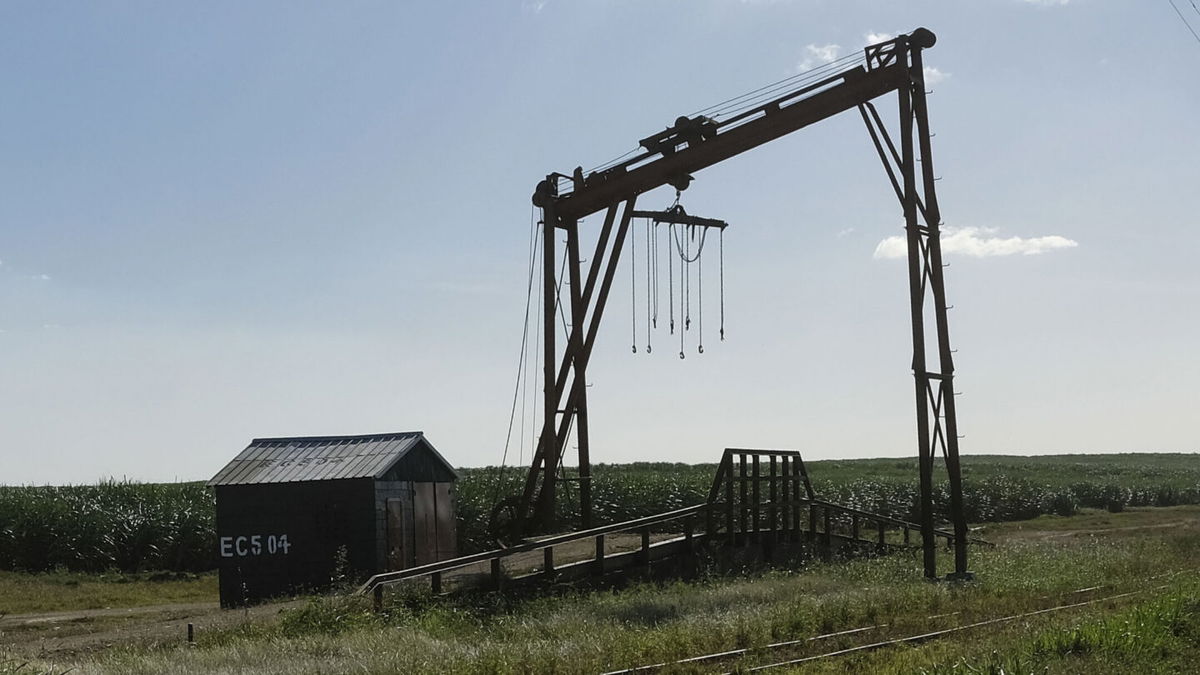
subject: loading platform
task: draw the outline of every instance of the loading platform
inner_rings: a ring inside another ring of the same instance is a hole
[[[827,501],[816,496],[799,451],[726,448],[706,502],[664,513],[577,531],[523,541],[519,544],[372,576],[357,591],[373,596],[376,608],[382,608],[385,588],[426,579],[435,594],[471,587],[498,590],[517,585],[564,582],[615,575],[633,576],[675,571],[687,573],[703,549],[742,559],[775,560],[804,554],[828,560],[849,555],[880,555],[914,547],[912,533],[921,527],[913,522]],[[934,535],[953,546],[954,533],[935,527]],[[973,538],[972,543],[990,544]]]

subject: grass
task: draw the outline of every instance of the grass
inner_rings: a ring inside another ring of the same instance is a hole
[[[168,604],[217,602],[217,578],[215,574],[127,574],[117,573],[98,575],[63,572],[36,574],[0,572],[0,614],[19,614],[113,608],[124,608]]]
[[[325,672],[596,672],[859,627],[887,624],[867,634],[819,641],[790,652],[788,658],[824,652],[872,640],[908,635],[1129,590],[1145,590],[1136,597],[980,629],[922,645],[887,649],[817,663],[812,672],[946,673],[1087,672],[1185,672],[1200,647],[1196,600],[1200,595],[1200,574],[1193,570],[1200,550],[1200,508],[1136,509],[1118,514],[1092,510],[1070,519],[1076,527],[1064,528],[1060,518],[1047,517],[995,526],[990,535],[1000,546],[971,552],[978,581],[967,584],[927,583],[920,578],[918,558],[907,555],[729,577],[710,576],[695,583],[640,584],[620,592],[599,591],[526,598],[485,595],[433,598],[416,594],[393,599],[384,615],[373,615],[364,599],[349,597],[314,598],[302,606],[226,628],[201,631],[196,649],[160,644],[132,644],[80,657],[34,663],[46,667],[71,667],[82,673]],[[719,664],[712,668],[747,667],[770,659],[763,657]],[[1156,575],[1191,570],[1170,578],[1171,589],[1155,589],[1167,580]],[[1098,585],[1105,588],[1080,594],[1075,591]]]

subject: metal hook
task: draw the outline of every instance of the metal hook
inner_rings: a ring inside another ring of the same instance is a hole
[[[652,349],[651,345],[648,344],[646,348],[646,353],[648,354],[652,353]]]
[[[632,348],[632,353],[637,353],[637,349],[636,345],[633,345]]]
[[[698,353],[703,354],[704,352],[704,350],[703,345],[699,345],[698,348]]]
[[[685,355],[684,351],[681,350],[679,354],[679,357],[681,360],[685,359]]]

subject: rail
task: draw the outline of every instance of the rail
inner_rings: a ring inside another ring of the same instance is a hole
[[[796,542],[803,533],[809,542],[821,541],[825,547],[824,556],[833,556],[835,539],[857,545],[874,544],[881,550],[891,547],[910,545],[910,532],[920,532],[920,524],[815,498],[797,500],[795,504],[808,509],[808,529],[802,529],[798,518],[779,527],[771,524],[761,530],[756,523],[753,530],[726,526],[723,533],[715,518],[705,518],[704,532],[695,532],[696,519],[728,508],[726,504],[709,502],[654,515],[524,542],[510,547],[491,550],[401,570],[375,574],[356,590],[361,594],[374,594],[376,607],[381,607],[384,587],[420,577],[429,577],[433,592],[441,593],[443,574],[483,563],[490,563],[491,587],[499,589],[506,579],[501,560],[515,555],[543,550],[542,569],[527,576],[550,575],[568,571],[602,574],[617,569],[620,562],[640,562],[644,568],[679,549],[690,553],[699,541],[720,536],[729,538],[731,544],[770,541],[779,534],[790,534]],[[554,559],[554,547],[590,538],[596,539],[595,556],[556,567]],[[641,546],[637,549],[610,554],[605,553],[605,535],[631,531],[641,531]],[[652,543],[651,528],[679,520],[684,520],[683,536]],[[849,532],[837,534],[833,514],[850,517]],[[899,527],[903,533],[903,543],[886,541],[886,530]],[[863,536],[863,523],[874,524],[877,534],[874,542]],[[954,542],[954,533],[936,528],[933,535],[944,539],[948,545]],[[973,543],[993,545],[985,540],[968,539]]]
[[[811,504],[841,512],[853,516],[858,516],[877,523],[886,523],[901,527],[907,530],[913,530],[920,531],[920,525],[912,522],[897,518],[874,513],[853,507],[838,504],[819,499],[812,499]],[[952,532],[938,528],[933,529],[935,536],[944,538],[949,543],[953,542],[955,536]],[[968,537],[966,542],[979,544],[990,547],[994,547],[994,543],[981,539]]]
[[[368,579],[357,591],[361,594],[374,592],[388,585],[423,576],[440,574],[483,562],[492,561],[492,576],[498,581],[501,574],[499,560],[512,555],[540,550],[548,550],[555,546],[590,538],[599,538],[605,535],[636,529],[646,529],[656,525],[693,516],[710,508],[710,504],[704,503],[655,515],[525,542],[509,547],[487,551],[401,570],[377,574]],[[553,569],[552,556],[547,555],[548,568]],[[440,587],[440,575],[433,580],[435,588]],[[602,543],[600,539],[597,546],[599,554]],[[644,541],[644,548],[650,547],[648,541]],[[644,533],[643,540],[649,539]]]

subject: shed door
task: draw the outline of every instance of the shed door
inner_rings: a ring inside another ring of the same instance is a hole
[[[413,483],[414,493],[413,515],[415,564],[419,566],[437,561],[437,516],[435,483]]]
[[[437,519],[437,547],[439,560],[447,560],[457,556],[456,521],[452,498],[452,483],[434,483],[435,488]]]
[[[387,498],[386,503],[386,523],[387,530],[386,539],[388,548],[387,563],[388,570],[398,570],[406,568],[408,559],[406,529],[404,525],[404,500],[399,498]]]

